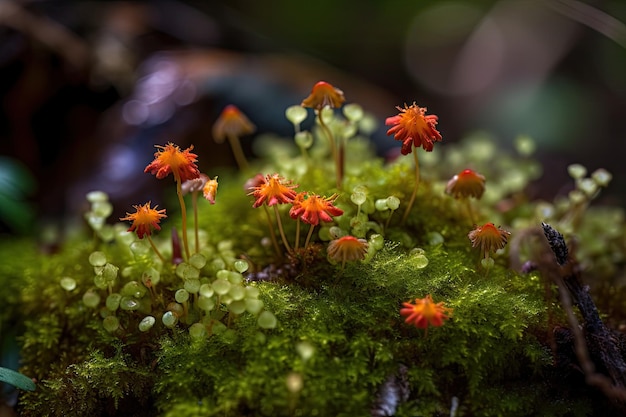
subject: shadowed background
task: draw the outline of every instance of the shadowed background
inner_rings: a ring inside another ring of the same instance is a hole
[[[486,131],[506,149],[520,133],[534,137],[545,171],[543,179],[531,189],[532,195],[549,199],[572,186],[565,167],[577,161],[592,170],[603,167],[614,173],[614,181],[602,197],[604,203],[626,205],[626,175],[622,160],[626,152],[626,4],[620,0],[583,2],[571,0],[429,1],[320,1],[313,2],[232,0],[227,2],[155,1],[143,3],[113,2],[0,2],[0,85],[2,109],[0,116],[0,220],[2,232],[19,233],[40,232],[33,226],[75,218],[83,208],[84,193],[97,188],[109,192],[119,217],[133,205],[149,200],[160,201],[161,184],[141,171],[152,159],[154,145],[172,141],[183,146],[193,143],[200,155],[201,169],[215,176],[219,168],[235,165],[228,146],[214,144],[210,128],[224,106],[231,103],[240,107],[258,127],[258,133],[275,132],[288,137],[294,131],[284,116],[284,109],[306,97],[314,83],[323,79],[344,90],[348,102],[357,102],[382,120],[396,112],[394,106],[415,101],[438,115],[445,146],[475,131]],[[381,155],[398,144],[386,136],[382,122],[374,137]]]

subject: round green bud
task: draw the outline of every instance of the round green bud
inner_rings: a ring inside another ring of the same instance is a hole
[[[228,306],[229,311],[235,314],[241,314],[245,312],[246,310],[246,304],[244,300],[236,300],[231,302]]]
[[[536,145],[534,141],[531,137],[524,135],[519,135],[515,140],[515,148],[519,154],[525,157],[532,155],[536,149]]]
[[[100,202],[104,202],[108,201],[108,194],[102,191],[91,191],[86,194],[86,200],[93,204]]]
[[[90,212],[84,215],[88,223],[92,229],[98,231],[104,226],[105,222],[105,218],[98,216],[93,213]]]
[[[356,124],[350,123],[342,125],[342,132],[341,132],[344,139],[349,139],[353,137],[357,132],[357,128]]]
[[[587,168],[580,164],[572,164],[567,167],[568,173],[572,178],[577,179],[583,178],[587,173]]]
[[[595,194],[598,190],[598,186],[596,182],[592,179],[590,178],[584,178],[578,181],[577,182],[577,188],[582,191],[588,196],[591,197],[595,195]]]
[[[263,301],[258,299],[249,298],[245,298],[244,303],[245,301],[245,309],[250,313],[255,315],[257,314],[263,309],[264,305]]]
[[[107,262],[106,256],[103,252],[99,251],[93,251],[89,256],[89,262],[91,265],[95,267],[100,266],[104,266]]]
[[[429,243],[429,244],[433,246],[442,244],[445,240],[442,234],[438,233],[440,232],[432,231],[434,232],[429,232],[427,236]]]
[[[212,311],[215,306],[215,301],[213,298],[201,296],[198,300],[197,304],[200,309],[207,311]]]
[[[294,136],[294,140],[297,146],[304,149],[308,149],[313,145],[314,139],[312,134],[308,131],[300,131],[302,132],[297,132]]]
[[[222,270],[226,268],[226,265],[224,261],[220,258],[215,258],[211,263],[211,269],[215,271],[217,271]]]
[[[245,297],[247,299],[255,299],[259,297],[259,293],[260,293],[259,289],[256,287],[250,286],[249,286],[245,287],[246,294]]]
[[[119,321],[117,317],[112,315],[108,316],[103,319],[103,326],[108,332],[112,332],[116,331],[119,327]]]
[[[423,255],[414,255],[412,259],[412,264],[415,268],[419,269],[423,269],[424,268],[428,265],[429,261],[427,257]]]
[[[121,230],[117,232],[116,236],[120,244],[128,246],[135,240],[135,236],[136,236],[134,232],[130,232],[126,230]]]
[[[117,276],[119,269],[118,267],[110,263],[106,263],[104,267],[102,273],[103,276],[106,281],[110,283],[114,282],[117,277]]]
[[[170,311],[165,312],[162,317],[162,322],[165,327],[171,328],[175,327],[178,321],[178,318],[176,314]]]
[[[212,284],[213,289],[217,294],[222,295],[226,294],[230,290],[231,284],[229,281],[221,278],[217,278]]]
[[[592,178],[598,186],[603,187],[607,187],[610,182],[612,178],[612,174],[608,171],[602,168],[600,168],[593,172],[591,175]]]
[[[201,286],[201,281],[198,279],[189,279],[191,280],[186,280],[184,284],[184,289],[190,293],[193,294],[199,293],[198,292]]]
[[[229,282],[234,285],[241,285],[243,281],[243,276],[241,273],[234,271],[229,271],[228,278]]]
[[[160,281],[160,272],[154,268],[149,268],[149,269],[145,271],[142,275],[142,283],[146,286],[153,286],[159,283]]]
[[[92,203],[91,209],[92,213],[93,213],[97,216],[105,218],[109,217],[112,213],[113,211],[113,207],[111,203],[107,201],[100,201]]]
[[[481,264],[484,268],[488,269],[492,267],[493,266],[495,262],[493,258],[485,258],[481,260]]]
[[[377,199],[375,202],[375,207],[377,211],[384,211],[388,210],[387,199]]]
[[[200,323],[194,323],[188,329],[190,337],[195,340],[201,340],[207,337],[207,330],[204,324]]]
[[[342,237],[346,235],[346,234],[340,227],[334,226],[332,227],[330,227],[329,232],[331,239],[337,239]]]
[[[216,278],[224,280],[228,280],[230,275],[230,271],[229,271],[225,269],[217,271],[216,276]]]
[[[102,274],[98,274],[94,276],[94,285],[99,289],[103,289],[108,288],[108,282],[105,280],[103,275]]]
[[[138,298],[142,298],[147,292],[147,288],[143,285],[136,281],[130,281],[123,286],[120,292],[122,296]]]
[[[197,253],[196,253],[189,258],[189,264],[195,268],[199,270],[203,268],[205,266],[207,261],[205,256],[201,254]]]
[[[199,291],[200,295],[203,297],[212,297],[214,293],[214,290],[211,284],[205,283],[200,286]]]
[[[326,106],[320,111],[319,115],[325,124],[329,124],[333,121],[334,117],[334,111],[331,107],[327,106]]]
[[[221,253],[225,251],[231,251],[233,248],[233,241],[229,240],[222,240],[224,241],[220,241],[217,245],[217,251]]]
[[[109,225],[106,224],[102,226],[102,227],[99,231],[99,237],[105,242],[109,242],[113,241],[115,237],[115,233],[113,227]]]
[[[94,308],[98,306],[101,298],[99,294],[94,291],[90,290],[89,290],[84,293],[83,297],[83,301],[84,305],[90,308]]]
[[[64,277],[60,280],[60,284],[63,289],[67,291],[71,291],[75,289],[77,285],[75,280],[73,278],[69,277]]]
[[[113,293],[107,296],[105,303],[106,307],[106,308],[111,311],[115,311],[119,308],[122,297],[121,294],[117,293]]]
[[[568,193],[568,197],[571,203],[575,204],[579,204],[584,202],[586,199],[584,193],[578,190],[573,190]]]
[[[182,262],[176,266],[176,275],[181,278],[186,280],[189,279],[194,279],[199,278],[200,274],[199,270],[188,263]]]
[[[364,114],[363,109],[359,104],[353,103],[349,103],[351,104],[346,104],[343,108],[343,113],[345,117],[349,120],[353,122],[357,122],[362,119]]]
[[[306,361],[312,357],[314,355],[315,351],[315,347],[310,343],[306,341],[304,341],[296,344],[296,350],[300,356],[304,361]]]
[[[242,300],[245,296],[246,293],[245,288],[239,285],[232,285],[228,293],[231,296],[233,300]]]
[[[126,296],[122,296],[120,300],[119,306],[122,310],[129,311],[134,311],[139,309],[140,305],[139,301],[132,297]]]
[[[394,210],[398,209],[400,204],[400,200],[397,197],[393,196],[389,196],[388,198],[387,196],[387,207],[388,205],[389,209]]]
[[[138,325],[139,330],[142,332],[146,332],[150,330],[153,326],[155,324],[156,320],[153,316],[145,316]]]
[[[187,290],[183,289],[180,289],[176,291],[175,296],[175,300],[179,303],[185,303],[189,298],[189,293]]]
[[[247,261],[243,260],[238,260],[234,262],[234,266],[235,270],[242,274],[248,270],[249,266]]]
[[[369,135],[376,131],[377,127],[378,127],[378,123],[377,119],[373,116],[369,114],[365,114],[358,122],[360,131],[364,133],[365,135]]]
[[[129,247],[132,253],[136,256],[141,256],[145,255],[149,253],[150,249],[149,245],[148,245],[141,241],[135,241],[131,243]]]
[[[307,118],[308,114],[306,109],[299,105],[294,105],[287,108],[285,112],[286,119],[296,126],[298,126]]]
[[[359,206],[365,203],[367,197],[365,192],[358,192],[356,191],[351,194],[351,200],[355,205]]]
[[[264,329],[271,329],[275,328],[277,324],[277,320],[275,316],[270,312],[266,310],[266,311],[261,312],[261,313],[258,318],[257,321],[258,326]]]
[[[369,239],[369,246],[378,251],[379,250],[383,249],[384,245],[384,239],[382,235],[378,234],[372,234]]]

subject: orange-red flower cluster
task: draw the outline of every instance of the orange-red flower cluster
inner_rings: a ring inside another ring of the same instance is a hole
[[[176,181],[181,183],[185,181],[197,178],[201,175],[196,164],[197,159],[197,155],[191,152],[193,146],[181,151],[179,147],[169,142],[166,146],[155,145],[159,150],[154,154],[155,158],[143,171],[155,175],[157,179],[162,179],[166,177],[172,172]]]
[[[473,230],[469,232],[468,237],[472,243],[472,247],[480,247],[481,252],[485,258],[489,258],[489,252],[494,252],[503,248],[506,244],[511,233],[505,230],[500,227],[496,227],[493,223],[487,223],[482,226],[476,226]]]
[[[411,106],[397,107],[400,112],[398,115],[386,118],[385,125],[392,126],[387,132],[387,135],[394,135],[395,140],[401,141],[403,144],[400,152],[404,155],[411,153],[413,146],[418,147],[422,147],[427,151],[432,151],[435,142],[443,140],[441,134],[436,129],[438,118],[436,115],[426,115],[427,108],[419,107],[414,102]]]
[[[466,169],[453,177],[447,184],[445,192],[457,199],[472,197],[478,199],[482,198],[485,188],[485,177],[482,175],[470,169]]]
[[[279,204],[292,203],[297,194],[294,190],[298,185],[293,184],[278,174],[267,174],[261,183],[253,188],[249,195],[253,195],[256,200],[253,205],[254,208],[260,207],[264,202],[269,206]]]
[[[415,299],[415,305],[407,302],[403,303],[403,307],[400,311],[401,315],[406,317],[405,322],[414,325],[418,328],[426,329],[429,325],[437,327],[441,326],[445,320],[449,319],[453,309],[445,307],[443,302],[435,303],[430,294],[421,299]]]
[[[320,81],[315,84],[310,95],[302,101],[301,106],[318,110],[320,110],[327,106],[334,108],[339,108],[344,103],[345,99],[343,92],[339,89],[324,81]]]
[[[144,205],[136,205],[132,206],[136,209],[136,213],[127,213],[127,216],[119,219],[123,221],[131,221],[133,222],[131,226],[128,230],[129,232],[136,231],[138,238],[143,239],[144,235],[151,235],[152,229],[160,230],[159,222],[162,218],[166,218],[165,209],[157,210],[158,205],[153,208],[150,207],[151,202],[149,202]]]
[[[327,251],[329,257],[336,262],[341,261],[343,265],[347,261],[363,260],[367,254],[368,244],[365,239],[359,239],[353,236],[344,236],[340,238],[333,240],[328,244]]]
[[[256,129],[255,125],[234,105],[228,105],[223,110],[221,114],[213,126],[213,137],[217,143],[221,143],[229,136],[239,137],[254,133]]]
[[[289,213],[291,218],[295,219],[299,218],[304,222],[313,225],[318,225],[320,221],[329,222],[333,221],[332,216],[339,216],[343,214],[344,211],[332,205],[338,196],[337,194],[327,198],[313,194],[313,195],[303,192],[297,194],[293,201],[293,205]]]

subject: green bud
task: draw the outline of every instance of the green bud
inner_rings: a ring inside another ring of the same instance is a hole
[[[90,308],[94,308],[98,306],[101,298],[99,294],[91,290],[89,290],[83,294],[83,302],[86,306]]]
[[[568,173],[572,178],[577,179],[583,178],[587,173],[587,170],[583,165],[579,164],[572,164],[567,167]]]
[[[138,325],[139,330],[142,332],[146,332],[150,330],[153,326],[155,324],[156,320],[153,316],[145,316]]]
[[[387,207],[388,205],[389,209],[394,210],[398,209],[400,204],[400,200],[397,197],[393,196],[389,196],[388,198],[387,196]]]
[[[184,289],[190,293],[193,294],[199,293],[198,292],[201,286],[201,281],[198,279],[189,279],[191,280],[186,280],[184,284]]]
[[[178,321],[178,316],[170,311],[165,312],[162,317],[162,322],[166,327],[171,328],[175,327]]]
[[[287,108],[285,112],[285,116],[290,122],[296,126],[298,126],[307,118],[308,114],[306,109],[299,105],[294,105]]]
[[[377,211],[384,211],[388,210],[387,201],[387,199],[377,199],[375,202],[375,207]]]
[[[228,280],[217,278],[212,284],[213,289],[217,294],[222,295],[227,294],[230,289],[231,285],[229,281]]]
[[[235,314],[241,314],[245,312],[246,310],[246,304],[244,300],[236,300],[232,302],[228,305],[228,307],[229,311]]]
[[[313,145],[314,139],[312,134],[308,131],[300,131],[302,132],[297,132],[294,137],[294,140],[297,146],[304,149],[308,149]]]
[[[99,251],[93,251],[89,256],[89,262],[92,266],[96,267],[97,266],[103,266],[105,265],[107,261],[106,256],[103,252]]]
[[[140,307],[140,303],[135,298],[127,296],[123,296],[121,297],[119,306],[122,310],[129,311],[134,311],[139,309]]]
[[[201,254],[197,253],[196,253],[189,258],[189,264],[195,268],[199,270],[203,268],[205,266],[207,261],[205,256]]]
[[[343,108],[343,113],[345,117],[349,120],[353,122],[357,122],[363,118],[364,114],[362,107],[358,104],[354,103],[349,103],[351,104],[346,104]]]
[[[102,191],[91,191],[86,194],[86,199],[91,203],[105,202],[108,201],[108,194]]]
[[[264,329],[272,329],[276,327],[277,323],[276,317],[270,312],[266,310],[261,313],[258,318],[257,322],[259,327],[263,328]]]
[[[189,298],[189,293],[187,290],[183,289],[180,289],[176,291],[175,296],[175,300],[179,303],[185,303]]]
[[[250,313],[255,315],[259,313],[262,309],[264,306],[264,304],[262,300],[255,299],[251,298],[247,298],[244,300],[245,304],[245,309]]]
[[[213,296],[214,292],[214,290],[211,284],[205,283],[200,286],[199,292],[202,297],[206,297],[208,298]]]
[[[71,291],[75,289],[76,287],[76,281],[72,278],[68,277],[64,277],[60,280],[60,284],[63,289],[67,291]]]
[[[242,274],[247,271],[249,267],[248,263],[244,260],[238,260],[234,262],[234,267],[238,272]]]
[[[103,326],[108,332],[112,332],[116,331],[119,327],[119,322],[118,318],[112,315],[108,316],[103,319]]]
[[[106,308],[111,311],[115,311],[119,308],[121,299],[122,298],[121,294],[115,293],[111,293],[107,298],[105,302]]]
[[[197,340],[201,340],[207,337],[207,331],[205,325],[201,323],[193,323],[189,328],[189,334],[192,339]]]

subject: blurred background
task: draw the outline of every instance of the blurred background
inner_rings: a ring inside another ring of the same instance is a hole
[[[602,202],[626,206],[626,37],[626,3],[622,0],[593,1],[559,0],[410,1],[406,0],[320,0],[309,2],[288,0],[176,1],[125,2],[21,1],[1,0],[0,5],[0,232],[16,235],[40,232],[42,224],[58,224],[81,214],[85,192],[100,189],[110,193],[118,215],[147,200],[159,201],[159,183],[141,171],[152,159],[155,145],[172,141],[184,147],[192,143],[200,155],[201,169],[213,177],[218,167],[235,166],[228,146],[214,143],[210,128],[225,105],[236,104],[257,126],[258,133],[273,132],[289,137],[294,129],[284,117],[284,109],[307,96],[315,82],[323,79],[344,90],[348,102],[357,102],[382,120],[374,136],[378,152],[385,154],[397,143],[385,135],[384,118],[396,114],[395,105],[416,102],[438,116],[445,146],[477,131],[486,131],[507,150],[520,133],[534,137],[545,172],[535,196],[550,199],[572,185],[565,168],[576,161],[592,171],[603,166],[615,176]]]

